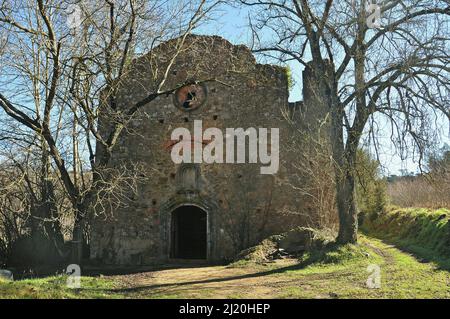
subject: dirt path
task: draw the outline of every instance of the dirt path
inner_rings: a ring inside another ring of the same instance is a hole
[[[360,243],[369,256],[343,262],[313,265],[306,268],[299,265],[296,259],[285,259],[263,265],[249,265],[241,267],[219,266],[181,266],[171,268],[110,277],[117,283],[114,293],[131,298],[437,298],[450,298],[450,276],[448,272],[437,269],[434,264],[421,263],[412,256],[399,250],[395,247],[370,238],[366,238]],[[368,276],[367,267],[375,262],[382,268],[382,289],[369,289],[366,284]]]
[[[215,298],[250,298],[254,297],[263,298],[271,298],[278,287],[282,287],[293,283],[296,280],[292,278],[281,278],[278,276],[270,276],[281,271],[297,268],[298,261],[293,259],[276,260],[269,269],[263,267],[251,268],[253,267],[238,268],[223,266],[210,266],[190,267],[182,266],[169,269],[123,276],[116,276],[120,284],[122,292],[130,294],[134,297],[175,297],[182,296],[188,298],[204,297]]]
[[[364,245],[369,248],[375,253],[379,256],[381,256],[384,260],[385,264],[390,265],[394,264],[395,260],[393,254],[388,250],[395,249],[395,246],[384,244],[384,248],[380,248],[370,243],[365,242]]]
[[[80,289],[68,289],[66,276],[61,275],[10,282],[0,281],[0,298],[227,298],[416,298],[450,298],[450,273],[446,263],[430,262],[419,260],[412,255],[376,239],[361,235],[359,239],[359,245],[346,245],[322,255],[319,262],[315,259],[306,260],[302,263],[292,259],[278,260],[274,263],[260,264],[247,263],[231,266],[180,265],[156,269],[145,267],[129,269],[106,268],[90,269],[90,273],[82,277]],[[378,285],[375,290],[371,283],[375,282],[375,274]]]

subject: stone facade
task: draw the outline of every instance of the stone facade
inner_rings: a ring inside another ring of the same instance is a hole
[[[188,93],[181,91],[161,96],[140,108],[114,150],[111,166],[117,168],[126,163],[139,163],[146,182],[139,183],[136,194],[130,193],[131,200],[124,205],[95,219],[92,226],[91,247],[91,258],[105,263],[137,265],[168,261],[177,257],[177,245],[187,245],[176,236],[183,236],[183,225],[174,221],[174,210],[183,211],[183,207],[195,207],[203,212],[206,220],[199,219],[198,223],[205,223],[203,230],[198,230],[200,240],[205,240],[205,259],[212,262],[230,259],[241,249],[253,244],[264,237],[308,222],[304,215],[296,213],[301,205],[301,197],[294,194],[292,186],[299,178],[293,166],[296,156],[291,133],[297,128],[285,118],[299,105],[289,105],[288,100],[288,81],[285,69],[277,66],[258,64],[249,49],[244,46],[235,46],[218,36],[190,36],[179,54],[174,58],[162,90],[178,87],[187,81],[198,80],[205,86],[196,94],[203,100],[190,109],[184,109],[182,100]],[[216,127],[224,131],[228,128],[279,128],[280,142],[279,171],[273,175],[260,174],[261,163],[226,164],[222,163],[204,164],[174,164],[170,156],[171,134],[176,127],[186,127],[192,132],[194,120],[202,120],[203,128]],[[178,44],[177,39],[162,44],[146,55],[131,62],[127,77],[120,86],[118,107],[126,108],[141,100],[154,90],[165,69],[170,65]],[[108,124],[105,119],[99,130],[107,131]]]

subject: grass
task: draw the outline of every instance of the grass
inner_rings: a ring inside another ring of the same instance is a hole
[[[248,262],[224,266],[216,266],[193,268],[164,269],[152,272],[110,277],[82,277],[81,289],[71,289],[66,286],[67,276],[57,276],[40,279],[31,279],[12,282],[0,281],[0,298],[231,298],[389,298],[450,298],[450,272],[441,269],[435,262],[421,262],[411,255],[379,240],[361,235],[358,245],[348,245],[307,254],[300,260],[282,260],[266,264]],[[381,272],[381,287],[377,289],[369,289],[366,284],[369,274],[367,267],[372,264],[379,265]]]
[[[347,245],[339,251],[327,253],[324,261],[312,263],[303,269],[295,270],[286,273],[301,282],[305,282],[308,289],[287,287],[283,296],[287,298],[311,298],[320,297],[343,298],[450,298],[450,276],[447,271],[439,270],[437,265],[433,263],[420,263],[412,256],[403,252],[376,239],[360,236],[360,246]],[[366,284],[369,273],[367,269],[369,264],[379,265],[381,272],[381,289],[369,289]]]
[[[67,299],[90,298],[100,299],[103,298],[118,298],[122,296],[116,294],[111,294],[110,292],[114,287],[114,282],[110,280],[96,277],[81,277],[81,289],[72,289],[67,286],[67,282],[68,276],[64,275],[33,279],[28,279],[16,281],[7,281],[0,278],[0,298],[23,299],[27,299],[31,298],[36,299]]]
[[[361,228],[367,234],[385,240],[413,253],[419,257],[424,259],[433,261],[439,264],[444,269],[450,270],[450,210],[444,208],[435,210],[420,208],[406,208],[390,207],[384,212],[367,216]]]

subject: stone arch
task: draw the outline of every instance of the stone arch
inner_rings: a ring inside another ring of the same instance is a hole
[[[170,250],[172,243],[171,233],[172,222],[171,215],[172,217],[172,212],[181,207],[186,206],[193,206],[197,207],[206,213],[207,222],[206,241],[207,250],[206,257],[206,261],[214,261],[217,257],[216,244],[217,230],[216,232],[217,224],[217,217],[218,207],[217,203],[210,198],[204,196],[200,196],[196,194],[176,194],[162,205],[160,209],[160,232],[161,243],[160,255],[161,259],[166,260],[170,259]]]
[[[170,238],[169,257],[175,259],[194,259],[203,260],[207,259],[207,235],[208,213],[197,206],[191,205],[182,205],[171,212],[170,217],[171,221],[170,226]]]

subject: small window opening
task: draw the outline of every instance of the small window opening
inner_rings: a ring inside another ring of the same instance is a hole
[[[185,111],[190,111],[195,109],[201,106],[205,102],[206,98],[206,86],[199,84],[193,84],[191,85],[187,85],[179,89],[175,92],[174,99],[175,105],[181,109]]]
[[[195,91],[191,91],[187,93],[187,95],[186,99],[183,104],[183,107],[187,109],[191,108],[191,104],[195,102],[196,98],[196,93]]]

